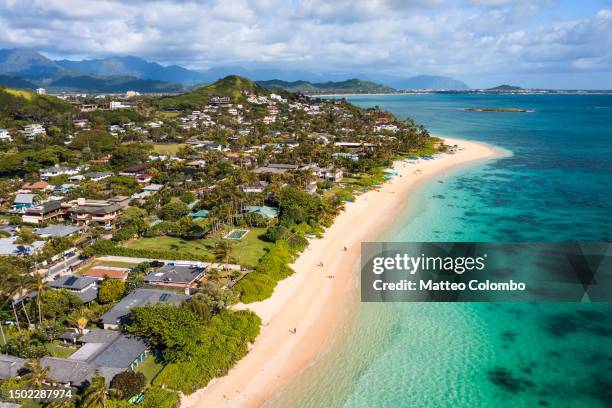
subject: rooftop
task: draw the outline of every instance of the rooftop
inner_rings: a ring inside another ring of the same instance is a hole
[[[267,218],[274,218],[278,217],[279,213],[279,211],[277,208],[268,206],[246,206],[245,211],[249,213],[253,213],[261,215]]]
[[[90,286],[95,285],[96,281],[94,278],[75,275],[64,275],[58,279],[49,282],[50,287],[58,289],[63,288],[75,291],[80,291],[85,289]]]
[[[98,266],[89,269],[83,274],[86,276],[96,278],[102,278],[106,277],[114,279],[122,279],[126,278],[129,272],[128,268],[111,267],[103,266]]]
[[[65,237],[82,230],[82,227],[57,224],[53,224],[43,228],[34,229],[34,233],[42,237]]]
[[[6,354],[0,354],[0,380],[3,380],[19,375],[20,372],[24,367],[27,360],[10,355]]]
[[[200,278],[205,273],[205,269],[201,267],[197,267],[189,265],[180,265],[168,264],[149,274],[144,277],[145,282],[164,283],[190,284]]]
[[[104,324],[118,325],[123,318],[129,314],[132,308],[137,307],[144,306],[148,304],[164,303],[179,304],[184,300],[188,299],[189,296],[169,291],[165,291],[150,289],[141,289],[136,290],[125,297],[109,311],[102,316],[101,319]]]

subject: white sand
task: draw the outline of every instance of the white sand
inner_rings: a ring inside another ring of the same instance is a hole
[[[359,196],[354,203],[350,202],[321,239],[311,240],[310,245],[292,266],[296,273],[279,283],[272,297],[263,301],[247,305],[238,305],[237,308],[247,308],[258,314],[263,322],[261,333],[248,354],[227,375],[212,382],[205,388],[183,398],[181,407],[252,407],[261,406],[317,357],[325,348],[333,333],[334,328],[349,315],[358,295],[359,275],[360,244],[374,239],[392,223],[410,201],[409,192],[418,184],[458,166],[479,160],[491,159],[500,155],[500,151],[486,145],[474,142],[445,138],[447,144],[457,144],[462,150],[455,154],[442,155],[433,160],[419,160],[417,164],[398,162],[394,167],[401,176],[393,179],[377,191],[372,191]],[[323,268],[316,265],[323,261]],[[295,327],[296,333],[291,332]]]

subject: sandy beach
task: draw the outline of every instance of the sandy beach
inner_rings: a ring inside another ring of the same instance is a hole
[[[500,151],[487,145],[469,141],[445,138],[446,143],[452,145],[457,144],[460,149],[457,153],[440,155],[434,160],[420,160],[413,164],[398,162],[393,166],[400,176],[394,178],[377,191],[371,191],[360,196],[353,203],[349,203],[321,239],[313,239],[307,249],[292,266],[296,273],[287,279],[279,283],[272,297],[264,301],[236,307],[250,309],[262,318],[261,333],[247,356],[238,363],[227,375],[212,382],[205,388],[182,399],[181,407],[257,407],[262,405],[320,355],[333,335],[335,327],[349,316],[358,295],[360,247],[361,242],[372,240],[388,227],[410,202],[410,192],[419,184],[459,166],[477,161],[491,159],[501,155]]]

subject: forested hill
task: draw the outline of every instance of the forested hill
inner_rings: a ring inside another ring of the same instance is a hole
[[[160,100],[160,107],[164,109],[199,109],[207,105],[213,96],[226,96],[230,98],[232,102],[242,102],[246,99],[245,92],[261,95],[269,94],[269,91],[252,81],[242,77],[234,75],[230,75],[214,83],[196,89],[190,92],[171,97],[167,97]]]
[[[16,120],[33,119],[35,120],[44,118],[47,119],[56,117],[63,114],[74,110],[74,108],[67,102],[55,97],[47,95],[38,95],[29,91],[13,89],[8,87],[0,86],[0,127],[9,126],[10,122]]]
[[[289,82],[280,80],[258,81],[258,84],[268,89],[275,90],[281,89],[286,91],[310,94],[339,93],[345,94],[358,93],[388,93],[396,91],[392,88],[381,84],[377,84],[373,82],[357,79],[350,79],[345,81],[333,82],[314,83],[306,81],[299,81]]]

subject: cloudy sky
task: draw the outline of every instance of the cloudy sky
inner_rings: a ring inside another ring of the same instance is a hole
[[[530,87],[573,88],[612,88],[612,0],[222,0],[200,1],[170,0],[163,1],[65,0],[0,0],[0,48],[32,48],[52,58],[82,59],[121,55],[134,55],[165,64],[176,64],[199,69],[217,65],[266,66],[348,74],[372,73],[408,76],[419,74],[449,75],[464,80],[474,88],[509,83]]]

